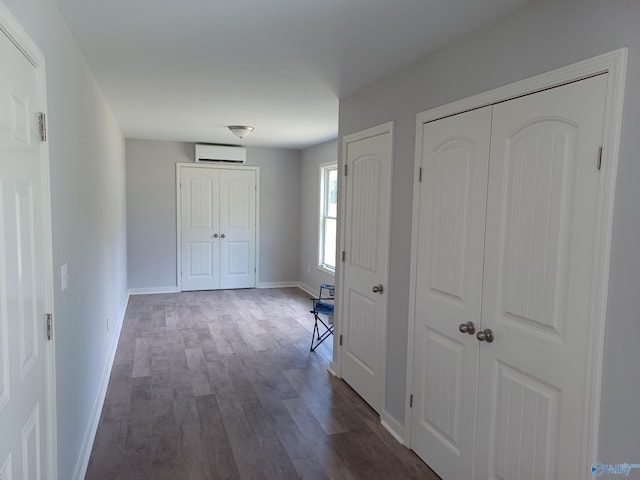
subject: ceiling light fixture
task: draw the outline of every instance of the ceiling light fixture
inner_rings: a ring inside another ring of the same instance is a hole
[[[238,125],[232,125],[228,126],[228,128],[231,132],[241,139],[249,134],[254,131],[254,127],[250,126]]]

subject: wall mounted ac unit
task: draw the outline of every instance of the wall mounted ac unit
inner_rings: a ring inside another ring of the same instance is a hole
[[[195,144],[195,162],[208,162],[234,164],[246,164],[246,148],[243,147],[233,146],[202,144]]]

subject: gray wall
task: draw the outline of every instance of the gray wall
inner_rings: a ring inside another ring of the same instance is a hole
[[[193,162],[194,143],[126,139],[126,145],[128,250],[129,254],[128,272],[129,276],[129,288],[133,291],[158,291],[175,289],[177,285],[176,260],[176,214],[175,163],[180,162]],[[297,282],[299,259],[299,203],[300,154],[299,150],[264,148],[247,148],[247,165],[260,166],[260,244],[259,285]]]
[[[625,46],[629,46],[629,58],[613,231],[613,239],[606,332],[600,437],[600,460],[607,463],[637,462],[640,439],[640,418],[637,407],[640,394],[640,296],[637,289],[640,284],[640,159],[640,137],[637,133],[640,117],[640,3],[636,0],[538,0],[426,57],[421,61],[380,81],[340,102],[340,137],[389,120],[395,120],[395,135],[392,207],[386,411],[402,424],[404,413],[409,288],[412,190],[416,113]]]
[[[300,203],[300,160],[301,154],[300,150],[264,148],[247,148],[247,164],[260,166],[260,274],[259,283],[265,285],[283,283],[298,283],[300,234],[299,229]]]
[[[319,217],[320,213],[320,165],[329,162],[337,162],[338,154],[338,141],[334,140],[302,150],[302,157],[300,183],[300,261],[299,279],[304,288],[316,294],[321,283],[335,284],[335,276],[317,268],[318,262]]]
[[[46,62],[52,202],[57,410],[58,479],[71,479],[79,470],[100,390],[116,339],[117,325],[122,319],[127,298],[126,259],[126,231],[124,141],[121,131],[54,3],[49,0],[9,0],[5,3],[44,53]],[[68,261],[70,279],[68,290],[60,292],[60,265]],[[107,316],[112,324],[108,332],[106,326]]]
[[[177,263],[176,230],[176,162],[193,162],[193,144],[185,143],[126,139],[127,214],[128,276],[129,288],[163,289],[177,287],[176,267]]]

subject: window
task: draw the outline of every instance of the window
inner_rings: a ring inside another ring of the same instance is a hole
[[[334,272],[336,263],[336,245],[337,223],[337,197],[338,191],[337,186],[338,172],[336,163],[328,165],[324,165],[320,167],[321,180],[320,197],[320,219],[319,260],[319,267]]]

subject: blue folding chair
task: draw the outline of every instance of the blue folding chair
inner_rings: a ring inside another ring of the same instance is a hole
[[[313,308],[310,312],[314,315],[315,320],[310,351],[314,351],[321,343],[334,333],[333,317],[334,313],[335,285],[321,284],[318,298],[312,298]],[[321,314],[326,316],[326,322],[321,318]],[[321,328],[324,331],[321,333]]]

